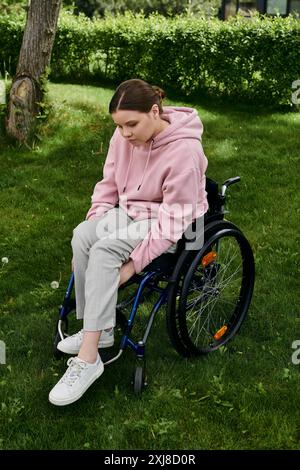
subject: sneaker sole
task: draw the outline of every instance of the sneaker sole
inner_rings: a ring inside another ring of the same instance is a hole
[[[114,338],[111,338],[111,339],[104,342],[105,341],[103,341],[98,344],[98,348],[100,349],[109,348],[107,347],[112,347],[114,344]]]
[[[58,343],[57,348],[60,351],[64,353],[72,355],[77,354],[79,353],[79,349],[71,349],[66,347],[62,344]],[[97,346],[99,347],[97,348],[102,349],[114,346],[114,339],[113,337],[110,341],[102,342]]]
[[[51,398],[51,394],[49,394],[49,400],[51,404],[58,406],[64,406],[73,403],[82,397],[83,395],[87,390],[102,374],[104,370],[104,366],[102,362],[102,368],[94,373],[94,374],[90,379],[83,389],[82,389],[80,393],[76,395],[71,398],[67,398],[62,400],[58,400],[52,397]]]

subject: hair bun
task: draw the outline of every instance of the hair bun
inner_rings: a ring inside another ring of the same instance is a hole
[[[160,87],[156,86],[152,86],[152,87],[157,95],[159,96],[160,100],[163,100],[164,99],[166,95],[164,91]]]

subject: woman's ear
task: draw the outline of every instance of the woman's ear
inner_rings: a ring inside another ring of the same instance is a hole
[[[154,104],[151,109],[151,110],[153,113],[155,119],[157,119],[159,116],[159,108],[157,104]]]

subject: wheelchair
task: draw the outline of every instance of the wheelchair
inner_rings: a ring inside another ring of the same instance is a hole
[[[134,393],[139,394],[147,384],[145,353],[146,345],[155,317],[162,306],[166,306],[166,317],[167,329],[171,343],[179,354],[187,359],[207,354],[227,344],[238,332],[248,312],[253,292],[255,276],[255,267],[253,254],[250,244],[239,228],[224,218],[228,211],[225,211],[226,191],[229,186],[241,180],[238,176],[227,180],[220,186],[212,179],[206,178],[206,186],[209,208],[203,219],[195,219],[177,243],[176,252],[162,254],[145,267],[142,273],[136,274],[125,283],[119,287],[119,292],[135,285],[134,293],[116,305],[116,324],[121,332],[121,337],[118,352],[112,354],[100,348],[99,352],[105,365],[115,362],[128,347],[136,354],[136,364],[133,380]],[[57,348],[58,342],[68,335],[68,314],[76,308],[76,302],[72,295],[74,283],[74,274],[72,273],[62,304],[59,308],[59,316],[56,327],[53,345],[54,357],[59,358],[64,355]],[[147,319],[146,328],[141,339],[135,343],[130,337],[139,306],[155,292],[158,296]],[[201,233],[197,229],[197,222]]]

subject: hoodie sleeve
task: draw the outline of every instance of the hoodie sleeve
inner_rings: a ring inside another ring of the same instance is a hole
[[[118,201],[118,191],[115,179],[114,157],[115,155],[115,145],[114,138],[111,138],[110,144],[103,170],[103,179],[95,185],[92,197],[91,198],[92,204],[86,216],[86,220],[87,220],[95,216],[101,216],[106,212],[114,207]]]
[[[197,194],[199,194],[199,187],[202,175],[198,169],[191,169],[185,172],[180,173],[173,171],[165,178],[163,186],[163,201],[159,208],[157,220],[152,225],[151,229],[145,238],[133,251],[130,256],[134,264],[136,273],[138,273],[154,259],[166,251],[171,245],[176,243],[194,219],[199,217],[207,211],[206,201],[201,202],[197,201]]]

